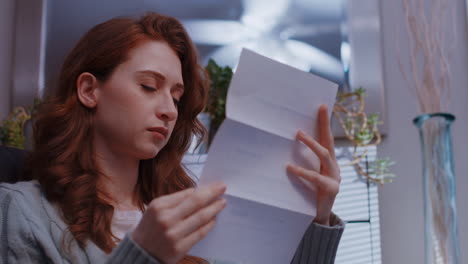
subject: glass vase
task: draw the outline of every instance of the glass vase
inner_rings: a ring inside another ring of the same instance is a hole
[[[457,229],[457,215],[455,193],[455,179],[453,161],[451,130],[451,125],[456,117],[448,113],[435,113],[421,115],[415,118],[413,122],[419,129],[420,139],[423,158],[423,185],[425,229],[425,242],[426,264],[459,264],[459,249]]]

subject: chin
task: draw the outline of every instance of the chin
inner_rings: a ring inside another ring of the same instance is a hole
[[[138,159],[142,160],[151,159],[157,156],[161,149],[159,146],[151,145],[153,146],[149,147],[139,148],[138,153]]]

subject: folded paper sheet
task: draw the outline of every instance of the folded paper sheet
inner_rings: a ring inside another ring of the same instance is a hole
[[[286,174],[286,164],[290,162],[316,171],[321,165],[314,153],[301,143],[294,139],[298,128],[317,138],[317,119],[318,109],[321,104],[327,104],[331,112],[337,91],[337,85],[321,78],[275,61],[245,49],[241,53],[240,61],[229,88],[226,109],[226,118],[219,130],[211,146],[199,184],[203,185],[216,181],[221,181],[227,184],[226,198],[227,206],[218,217],[216,226],[209,235],[193,248],[190,254],[212,259],[219,259],[242,263],[262,264],[289,263],[303,234],[315,215],[315,197],[312,186],[307,186],[295,176]]]

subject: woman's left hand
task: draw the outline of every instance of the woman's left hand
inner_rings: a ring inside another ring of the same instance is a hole
[[[317,214],[314,222],[324,225],[330,225],[331,210],[333,206],[336,196],[338,193],[341,180],[340,171],[335,155],[334,148],[334,139],[331,130],[329,117],[327,107],[326,105],[322,105],[319,110],[319,118],[318,122],[319,128],[319,143],[310,136],[299,130],[296,136],[297,140],[301,141],[311,149],[318,157],[321,163],[320,171],[318,172],[311,170],[292,164],[288,164],[287,168],[288,172],[298,176],[304,180],[313,184],[316,188],[317,210]]]

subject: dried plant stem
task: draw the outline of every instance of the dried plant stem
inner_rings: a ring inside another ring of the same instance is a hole
[[[446,22],[453,16],[453,9],[451,5],[453,1],[447,0],[433,0],[428,2],[423,0],[402,0],[405,21],[406,31],[409,43],[409,73],[411,78],[408,78],[406,69],[403,65],[401,51],[398,44],[399,60],[399,68],[408,84],[414,89],[418,103],[418,109],[420,113],[424,113],[447,112],[450,104],[451,88],[450,76],[451,76],[449,55],[451,50],[446,48],[446,43],[454,38],[447,38],[448,26]]]
[[[381,142],[381,136],[377,128],[379,121],[374,119],[369,121],[367,114],[364,112],[365,102],[362,88],[361,91],[359,91],[343,94],[339,98],[333,109],[334,114],[344,131],[346,136],[352,143],[354,147],[351,161],[342,167],[353,166],[360,175],[373,182],[383,184],[392,180],[385,177],[375,177],[370,173],[363,169],[361,165],[363,160],[368,154],[368,147],[375,146]],[[359,133],[364,133],[364,140],[362,137]],[[363,150],[358,151],[358,147],[362,147]],[[346,122],[343,117],[343,115],[346,119]]]

